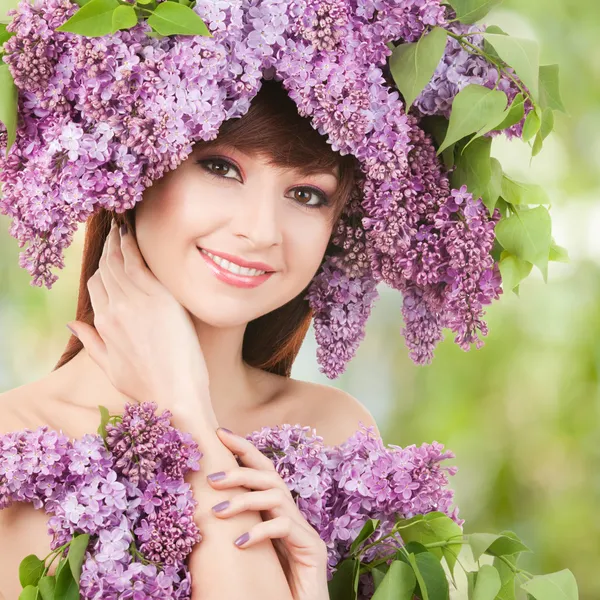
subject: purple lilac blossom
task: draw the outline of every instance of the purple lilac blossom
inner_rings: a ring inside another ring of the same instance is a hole
[[[105,446],[101,437],[88,434],[81,439],[72,441],[44,426],[35,431],[26,430],[0,436],[0,508],[8,507],[13,502],[30,502],[50,515],[48,530],[53,537],[52,549],[71,540],[74,533],[87,533],[91,535],[80,578],[81,599],[90,600],[113,600],[151,598],[190,599],[191,577],[184,560],[201,538],[193,521],[195,502],[188,484],[166,475],[160,468],[170,462],[158,453],[153,455],[157,471],[146,472],[146,478],[136,477],[134,483],[115,467],[117,460]],[[441,467],[440,462],[455,456],[436,442],[403,448],[395,445],[385,446],[372,428],[360,423],[360,428],[341,445],[329,447],[309,426],[289,425],[263,428],[246,436],[271,461],[293,496],[301,513],[328,546],[328,579],[332,578],[338,563],[348,555],[350,545],[369,518],[381,519],[381,526],[369,541],[376,541],[391,530],[397,516],[405,518],[440,510],[462,527],[457,508],[452,508],[453,492],[448,486],[448,475],[455,475],[457,467]],[[139,434],[150,423],[162,433],[165,426],[181,440],[188,436],[171,427],[166,410],[159,416],[153,415],[156,404],[143,406],[127,404],[122,421],[131,429],[122,430],[121,440],[135,446],[134,433]],[[402,546],[399,535],[365,552],[364,560],[372,560]],[[360,600],[368,600],[373,594],[371,578],[362,576]],[[161,445],[162,452],[171,453],[171,446]],[[185,464],[180,467],[184,475],[190,468]],[[137,417],[144,414],[144,423]]]
[[[361,168],[355,195],[333,236],[348,258],[327,255],[306,296],[314,312],[320,369],[331,379],[342,373],[364,336],[364,327],[381,280],[404,293],[405,335],[411,357],[418,365],[430,362],[444,326],[452,329],[462,349],[481,343],[477,333],[486,334],[482,306],[498,295],[497,277],[489,264],[490,240],[496,220],[476,203],[466,202],[453,211],[443,207],[452,201],[446,171],[419,125],[419,119],[408,115],[399,92],[387,83],[382,70],[387,68],[390,41],[415,41],[433,26],[450,27],[441,0],[391,0],[346,2],[342,0],[248,0],[237,2],[198,0],[193,10],[205,21],[213,37],[187,36],[149,37],[145,20],[131,29],[96,38],[54,31],[78,9],[67,0],[21,0],[6,29],[15,35],[5,43],[5,59],[19,89],[19,122],[16,141],[5,159],[6,131],[0,131],[0,181],[4,185],[0,211],[12,218],[10,234],[28,248],[19,254],[19,262],[32,276],[32,285],[51,287],[58,277],[51,270],[63,268],[63,250],[70,245],[78,225],[100,208],[121,213],[141,202],[144,189],[190,156],[194,142],[215,140],[222,122],[245,115],[264,78],[280,81],[299,110],[341,155],[354,154]],[[443,99],[453,93],[444,82],[453,71],[441,68],[436,84]],[[420,107],[436,106],[435,91],[425,91]],[[465,72],[474,82],[484,67]],[[475,222],[464,211],[477,212]]]
[[[484,58],[465,49],[455,38],[448,36],[445,53],[429,83],[412,104],[420,115],[439,115],[449,119],[453,100],[458,93],[468,85],[475,84],[505,92],[508,98],[508,106],[512,102],[520,90],[508,74],[518,79],[514,70],[510,67],[506,67],[505,72],[499,73],[498,69]],[[485,31],[487,25],[480,23],[468,26],[457,21],[449,24],[444,28],[456,34],[473,34],[466,38],[468,42],[484,51],[484,37],[474,32]],[[521,136],[525,118],[503,131],[491,131],[484,135],[494,137],[502,133],[509,139]],[[528,97],[524,105],[524,117],[534,108]],[[526,89],[524,83],[518,82]]]

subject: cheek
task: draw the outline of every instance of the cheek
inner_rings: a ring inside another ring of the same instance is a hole
[[[312,278],[318,269],[321,263],[330,239],[332,230],[328,223],[323,222],[315,223],[309,223],[297,224],[288,236],[288,264],[297,272],[304,274],[308,279]]]

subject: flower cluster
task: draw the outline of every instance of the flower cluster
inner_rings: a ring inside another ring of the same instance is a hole
[[[342,0],[247,0],[240,2],[197,0],[194,8],[213,36],[148,36],[150,25],[143,20],[130,29],[96,38],[54,31],[78,8],[68,0],[22,0],[12,15],[4,58],[19,89],[19,128],[7,158],[0,157],[0,178],[3,188],[0,211],[13,218],[10,233],[28,248],[20,254],[20,265],[31,273],[34,285],[51,287],[57,277],[51,269],[63,267],[62,251],[70,244],[77,226],[100,208],[123,213],[142,200],[143,190],[190,155],[194,142],[215,140],[222,122],[245,115],[263,80],[276,78],[334,151],[355,156],[361,167],[355,194],[335,231],[333,241],[347,257],[327,256],[306,297],[314,311],[321,369],[331,378],[337,377],[356,352],[380,281],[404,292],[405,338],[415,363],[429,363],[444,326],[452,329],[464,350],[486,333],[482,306],[499,295],[499,279],[490,257],[494,226],[500,215],[489,216],[481,202],[461,192],[458,203],[429,137],[419,128],[419,118],[407,115],[400,94],[387,83],[383,70],[391,53],[388,42],[415,41],[434,26],[458,29],[448,23],[447,7],[439,0],[411,0],[350,3]],[[425,114],[446,114],[448,99],[469,82],[491,83],[494,73],[471,58],[457,67],[454,42],[449,41],[447,54],[430,85],[414,105]],[[1,131],[0,148],[6,147],[7,133]],[[501,79],[502,90],[510,85]]]
[[[391,531],[397,516],[405,518],[434,511],[444,512],[460,526],[464,521],[458,518],[458,508],[452,509],[453,493],[448,487],[448,476],[456,473],[456,467],[442,467],[439,462],[455,456],[450,452],[444,452],[440,443],[413,445],[403,448],[392,445],[386,447],[370,426],[361,425],[358,431],[339,446],[323,445],[323,439],[305,427],[286,425],[274,428],[265,428],[246,437],[262,452],[271,459],[278,473],[286,483],[305,518],[318,532],[328,547],[328,578],[332,577],[338,563],[347,556],[351,545],[368,519],[381,519],[381,527],[369,542],[375,542]],[[382,543],[367,558],[372,561],[383,548]],[[399,547],[403,543],[399,536],[386,543]],[[367,585],[365,576],[362,585]]]
[[[79,440],[71,440],[45,426],[33,432],[28,430],[0,436],[0,508],[5,508],[14,502],[31,502],[36,509],[42,509],[49,515],[48,532],[52,537],[51,547],[54,551],[69,542],[75,533],[86,533],[94,536],[86,554],[80,581],[81,597],[87,599],[111,599],[131,597],[126,590],[139,590],[147,598],[190,598],[191,579],[183,564],[193,546],[202,539],[193,517],[196,504],[189,485],[182,478],[190,469],[198,471],[201,454],[189,435],[181,433],[170,425],[170,412],[155,417],[156,404],[144,403],[140,405],[128,404],[119,424],[106,426],[110,433],[105,443],[101,436],[88,434]],[[124,456],[140,457],[142,468],[135,470]],[[149,450],[148,441],[155,443],[158,450]]]
[[[43,508],[50,516],[47,529],[53,537],[52,548],[57,549],[78,533],[91,534],[79,582],[82,599],[118,599],[131,597],[189,599],[192,579],[184,561],[201,538],[193,519],[195,504],[189,486],[180,478],[172,478],[161,469],[167,455],[181,456],[180,473],[198,469],[199,452],[196,444],[170,425],[169,410],[155,417],[156,404],[127,405],[121,421],[111,431],[107,448],[101,436],[87,435],[73,442],[45,427],[0,436],[0,509],[14,502],[32,502],[35,508]],[[309,427],[286,425],[261,429],[246,437],[270,460],[289,489],[305,519],[315,528],[329,548],[328,573],[329,580],[368,518],[381,519],[382,527],[370,541],[377,541],[391,529],[398,515],[405,518],[440,510],[462,525],[457,509],[451,509],[453,493],[448,487],[447,473],[453,475],[457,468],[440,466],[441,461],[455,456],[436,443],[410,447],[386,446],[371,428],[362,427],[340,446],[329,446]],[[146,462],[138,471],[131,470],[129,462],[120,460],[129,450]],[[153,439],[160,451],[149,454],[144,439]],[[370,583],[362,577],[363,599]],[[399,537],[387,542],[397,547],[403,543]],[[178,448],[163,442],[176,437]]]

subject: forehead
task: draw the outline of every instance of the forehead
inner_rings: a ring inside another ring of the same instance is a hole
[[[239,155],[251,162],[263,162],[268,164],[274,169],[282,173],[290,172],[305,176],[310,175],[330,176],[339,182],[339,166],[337,164],[330,168],[314,167],[315,168],[297,167],[286,167],[279,163],[284,163],[284,161],[278,158],[277,153],[261,152],[248,150],[248,151],[243,150],[237,146],[216,139],[204,145],[206,151],[215,150],[220,150],[229,152],[234,155]]]

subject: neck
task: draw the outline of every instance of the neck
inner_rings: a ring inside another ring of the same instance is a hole
[[[245,326],[227,329],[212,327],[194,319],[194,323],[207,367],[210,382],[209,391],[214,411],[218,414],[230,414],[235,411],[256,409],[270,400],[267,385],[269,374],[249,366],[242,359],[242,345]],[[63,401],[71,405],[94,409],[103,404],[113,415],[122,412],[125,404],[131,400],[116,389],[101,367],[95,363],[84,347],[73,359],[51,374],[56,395]],[[141,403],[144,398],[135,398]]]

